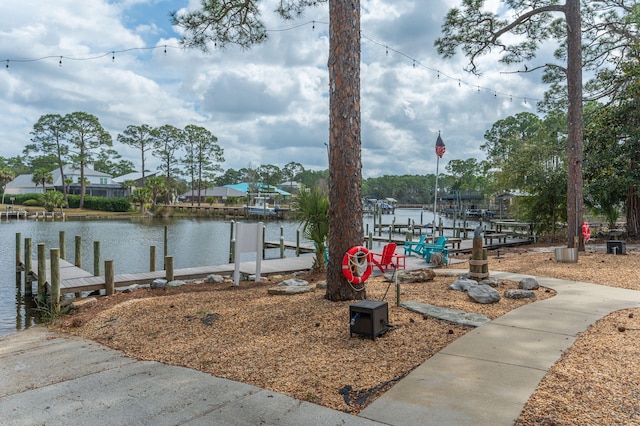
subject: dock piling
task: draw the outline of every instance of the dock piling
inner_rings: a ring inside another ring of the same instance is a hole
[[[60,252],[58,248],[50,249],[50,258],[51,280],[51,311],[53,315],[58,315],[60,312],[60,287],[61,283],[60,266]]]
[[[94,276],[99,276],[100,274],[100,262],[101,258],[100,247],[100,241],[94,241],[93,244],[93,249],[94,253],[93,264],[94,264],[93,271]]]
[[[60,258],[62,259],[66,259],[66,240],[65,231],[59,231],[59,240]]]
[[[39,243],[37,247],[38,277],[38,288],[37,292],[38,300],[44,300],[45,295],[46,291],[45,288],[45,284],[47,279],[46,262],[46,247],[44,243]]]
[[[24,241],[24,270],[25,274],[24,279],[24,294],[32,294],[32,288],[31,290],[32,282],[32,239],[28,237]]]
[[[169,282],[174,280],[174,260],[173,256],[166,256],[165,258],[165,262],[166,280]]]
[[[105,280],[105,292],[107,296],[115,294],[115,289],[114,276],[115,278],[114,269],[114,260],[104,260]]]
[[[150,272],[155,272],[156,270],[156,247],[157,246],[154,245],[150,246],[149,269]]]
[[[78,268],[82,268],[82,238],[80,235],[76,235],[75,238],[75,254],[74,265],[78,267]]]

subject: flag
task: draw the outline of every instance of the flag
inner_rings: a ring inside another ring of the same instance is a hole
[[[445,145],[440,135],[440,133],[437,138],[436,144],[435,147],[435,151],[438,157],[438,158],[442,158],[445,152]]]

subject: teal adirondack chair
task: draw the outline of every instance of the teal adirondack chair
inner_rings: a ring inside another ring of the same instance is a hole
[[[409,256],[413,253],[415,253],[422,257],[426,256],[426,241],[427,235],[422,235],[418,241],[404,241],[404,252],[405,256],[409,255]]]
[[[448,250],[446,246],[448,239],[443,236],[439,236],[435,243],[431,244],[425,244],[425,259],[427,263],[431,263],[431,255],[434,253],[441,253],[442,255],[443,264],[448,264]]]

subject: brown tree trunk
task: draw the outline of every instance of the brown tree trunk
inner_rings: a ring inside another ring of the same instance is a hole
[[[631,185],[627,188],[626,207],[626,224],[627,236],[634,239],[640,237],[640,197],[638,193],[638,185]],[[632,163],[632,168],[636,165]]]
[[[566,0],[567,45],[568,122],[567,173],[567,201],[568,247],[574,247],[574,242],[577,237],[579,251],[584,249],[584,244],[580,232],[583,215],[583,184],[582,167],[583,145],[583,118],[582,95],[582,69],[580,0]]]
[[[329,178],[329,260],[327,272],[327,285],[326,298],[333,301],[363,299],[367,296],[364,291],[356,292],[343,277],[341,265],[343,256],[349,248],[355,245],[361,245],[364,237],[361,192],[361,168],[360,87],[360,0],[329,0],[330,24],[330,49],[328,62],[330,91]]]

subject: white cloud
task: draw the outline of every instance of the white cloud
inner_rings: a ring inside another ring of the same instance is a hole
[[[4,5],[0,35],[3,40],[2,57],[11,59],[7,72],[0,72],[0,126],[2,130],[1,157],[18,156],[29,140],[33,124],[44,114],[83,111],[96,115],[114,138],[129,124],[172,125],[179,127],[192,123],[204,126],[217,136],[227,162],[222,167],[237,169],[251,165],[270,164],[282,166],[293,160],[311,169],[327,168],[328,116],[328,15],[326,6],[308,10],[300,21],[284,22],[273,13],[278,0],[269,0],[261,7],[267,28],[286,31],[271,31],[267,43],[245,50],[232,46],[205,54],[199,51],[177,49],[179,36],[169,24],[169,12],[184,6],[183,0],[125,0],[118,2],[103,0],[60,0],[53,2],[26,0],[17,5]],[[539,84],[539,75],[503,74],[494,57],[483,59],[483,77],[478,79],[463,72],[465,58],[440,59],[433,45],[451,3],[443,0],[429,2],[429,7],[418,1],[363,0],[362,5],[362,56],[361,97],[364,177],[388,174],[423,174],[435,172],[434,144],[439,130],[447,145],[444,161],[482,156],[483,133],[497,120],[533,107],[531,98],[541,98],[544,87]],[[138,153],[115,143],[122,155],[139,165]],[[27,63],[17,60],[52,57]],[[190,1],[190,7],[197,7],[198,1]],[[521,97],[530,98],[525,105]]]

